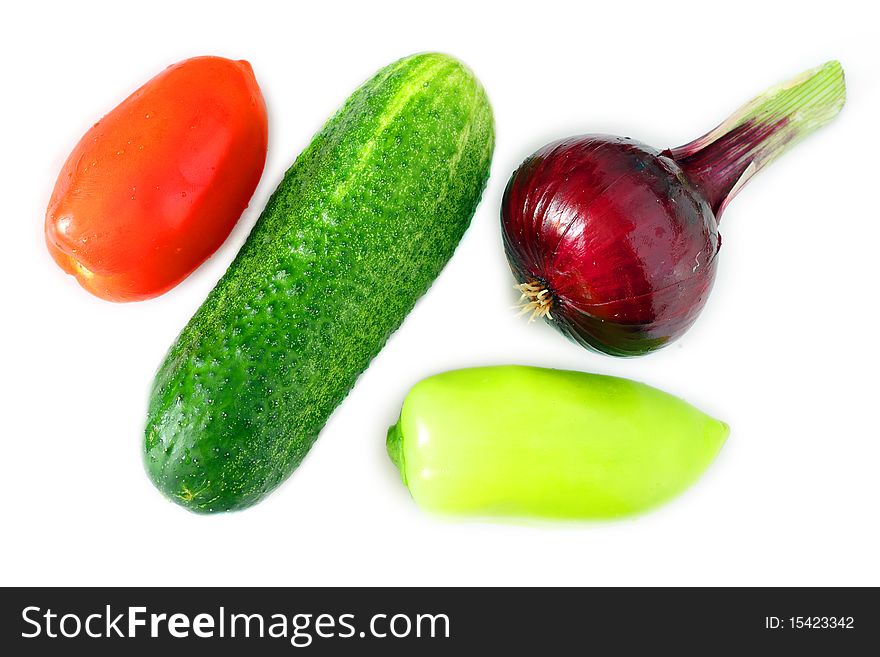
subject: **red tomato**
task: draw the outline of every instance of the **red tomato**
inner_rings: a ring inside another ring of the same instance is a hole
[[[49,251],[59,265],[95,296],[114,301],[135,301],[155,297],[171,289],[202,263],[223,243],[246,207],[261,176],[266,157],[268,130],[265,104],[249,63],[216,57],[197,57],[172,65],[141,87],[92,127],[77,144],[60,173],[46,214],[45,233]]]

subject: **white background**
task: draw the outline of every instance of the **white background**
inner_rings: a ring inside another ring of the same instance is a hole
[[[865,3],[796,3],[663,3],[507,2],[361,3],[167,2],[20,4],[4,9],[0,180],[3,186],[2,335],[2,490],[2,584],[279,585],[398,584],[427,585],[880,584],[878,529],[878,315],[880,36]],[[497,147],[486,195],[454,259],[330,420],[309,457],[290,480],[261,504],[245,512],[209,517],[193,515],[160,497],[142,470],[141,435],[150,380],[168,346],[233,258],[282,173],[329,115],[359,83],[393,59],[421,50],[444,50],[466,61],[482,80],[496,109]],[[498,208],[504,184],[520,160],[551,139],[586,131],[629,135],[661,148],[696,138],[762,89],[831,58],[843,61],[850,95],[841,117],[761,173],[730,206],[721,225],[724,240],[715,290],[700,320],[680,342],[647,358],[621,360],[586,352],[541,323],[528,324],[511,309],[516,299],[500,243]],[[700,483],[671,504],[643,517],[611,523],[571,524],[459,522],[428,517],[417,510],[384,451],[385,432],[410,385],[427,375],[453,367],[521,362],[634,377],[679,395],[732,425],[730,440]],[[62,162],[83,132],[136,87],[173,62],[202,53],[249,59],[268,102],[271,132],[267,167],[252,204],[227,242],[212,259],[175,290],[153,301],[121,306],[92,298],[50,260],[41,237],[45,207]]]

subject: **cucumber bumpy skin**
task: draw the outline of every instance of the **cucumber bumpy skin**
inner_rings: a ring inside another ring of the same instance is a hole
[[[383,69],[360,87],[327,123],[284,176],[237,257],[175,342],[157,373],[150,398],[145,434],[145,465],[150,478],[168,498],[196,512],[220,512],[251,507],[286,479],[304,458],[328,418],[449,260],[472,218],[487,181],[495,141],[492,111],[482,85],[464,65],[448,55],[429,53],[407,57]]]

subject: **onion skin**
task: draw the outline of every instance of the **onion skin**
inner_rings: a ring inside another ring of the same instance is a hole
[[[705,305],[714,280],[721,239],[718,228],[719,217],[733,197],[754,174],[794,144],[835,117],[846,101],[842,66],[834,60],[776,86],[750,101],[714,130],[681,147],[661,151],[629,138],[592,134],[571,137],[548,144],[526,159],[513,173],[504,192],[501,210],[502,237],[508,261],[533,319],[541,316],[565,335],[587,347],[615,356],[639,356],[667,345],[689,329]]]
[[[653,148],[629,139],[600,135],[585,135],[551,143],[527,159],[509,180],[502,202],[503,238],[509,262],[517,281],[538,281],[554,298],[550,321],[567,336],[584,345],[617,356],[637,355],[657,348],[687,331],[703,307],[713,282],[720,239],[716,218],[707,202],[691,186],[676,162]]]

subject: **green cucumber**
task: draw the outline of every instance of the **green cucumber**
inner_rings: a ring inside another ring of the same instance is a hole
[[[194,512],[218,512],[252,506],[285,480],[305,457],[328,418],[446,264],[470,222],[487,181],[494,144],[493,113],[482,86],[465,65],[446,55],[431,53],[407,57],[383,69],[359,88],[327,123],[284,176],[237,257],[175,342],[156,375],[149,404],[144,444],[146,471],[163,494]]]

